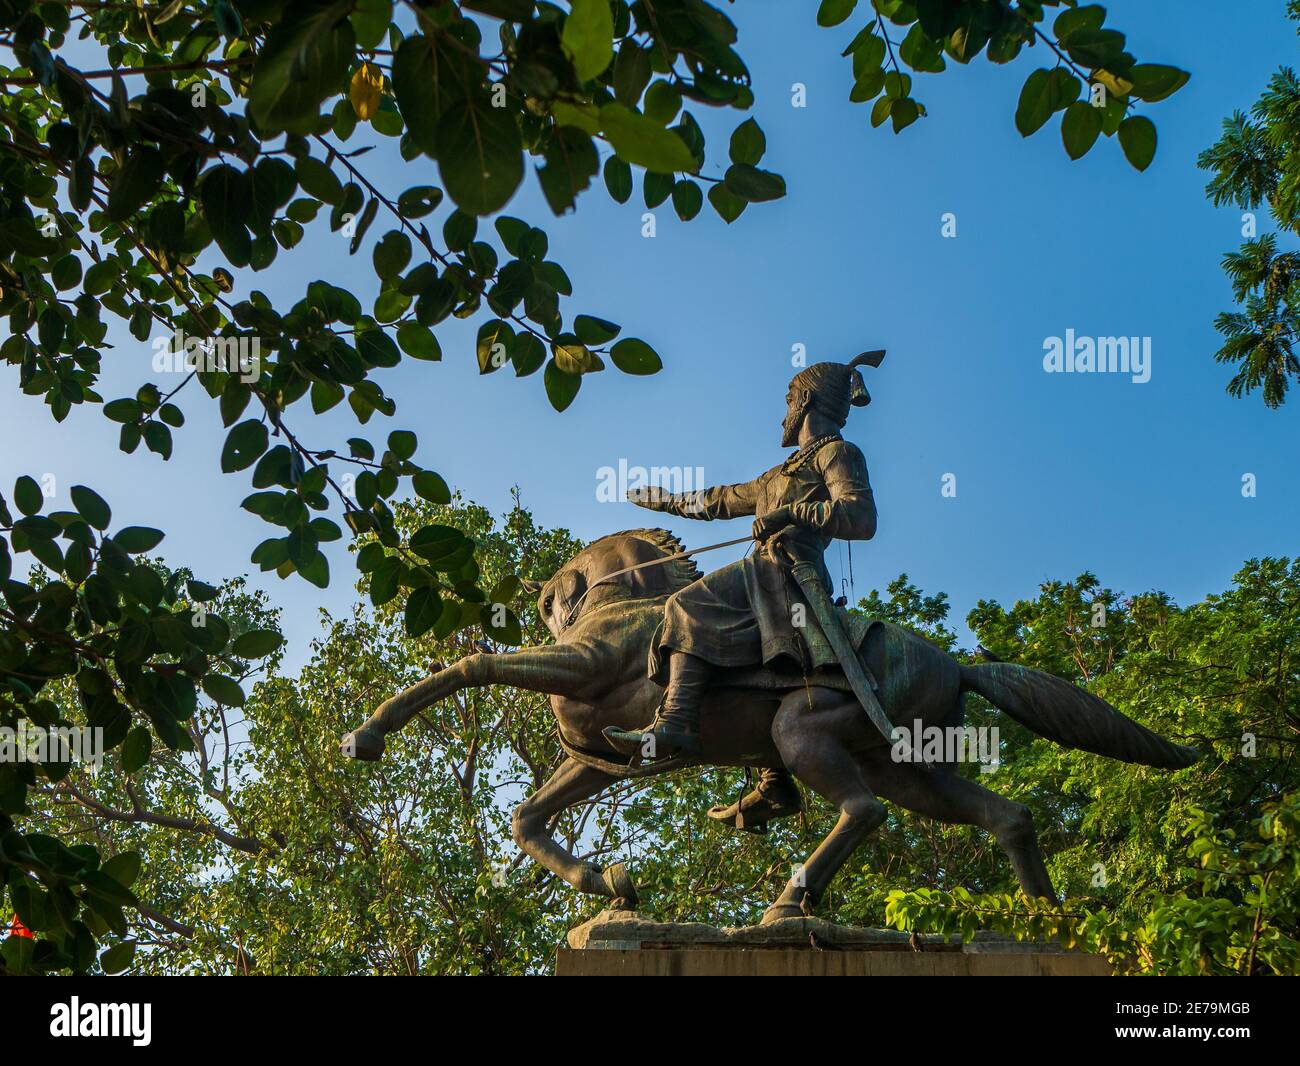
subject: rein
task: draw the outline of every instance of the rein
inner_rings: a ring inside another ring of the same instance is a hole
[[[752,535],[713,544],[705,547],[683,550],[667,556],[642,562],[605,575],[588,587],[577,600],[566,616],[564,624],[565,629],[571,625],[580,607],[588,594],[598,586],[621,576],[641,569],[664,564],[682,558],[749,542],[754,540]]]

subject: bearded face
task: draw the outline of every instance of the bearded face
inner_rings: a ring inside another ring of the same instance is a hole
[[[801,390],[790,389],[786,395],[787,411],[782,423],[782,435],[781,446],[786,447],[793,447],[797,445],[798,436],[807,408],[807,395]]]

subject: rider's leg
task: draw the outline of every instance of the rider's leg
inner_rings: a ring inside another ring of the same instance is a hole
[[[715,668],[702,658],[673,649],[667,664],[667,678],[664,697],[653,727],[645,732],[616,730],[607,730],[605,735],[618,750],[628,755],[639,754],[650,760],[667,758],[680,753],[694,754],[700,751],[699,722],[700,705]]]

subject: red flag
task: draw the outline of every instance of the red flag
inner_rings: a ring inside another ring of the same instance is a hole
[[[34,934],[26,928],[15,913],[9,932],[11,936],[30,939],[34,939]]]

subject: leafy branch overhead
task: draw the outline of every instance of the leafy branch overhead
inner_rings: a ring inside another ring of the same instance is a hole
[[[1126,35],[1105,25],[1107,11],[1100,5],[1078,6],[1069,0],[874,0],[868,21],[842,53],[852,57],[854,84],[849,98],[856,103],[872,103],[871,124],[878,127],[889,120],[897,133],[926,114],[924,106],[911,96],[912,78],[902,67],[926,74],[946,71],[948,58],[965,65],[982,53],[994,64],[1006,64],[1017,58],[1026,47],[1038,47],[1047,52],[1052,65],[1034,70],[1024,82],[1015,115],[1015,126],[1025,138],[1042,128],[1056,113],[1062,113],[1061,136],[1069,157],[1077,160],[1090,150],[1100,135],[1117,136],[1124,155],[1137,170],[1146,170],[1156,151],[1156,128],[1147,116],[1131,113],[1138,102],[1155,103],[1170,96],[1184,85],[1190,75],[1176,67],[1138,62],[1126,49]],[[858,0],[822,0],[817,17],[820,25],[830,27],[846,22],[858,6]],[[1045,31],[1046,9],[1065,7]]]

